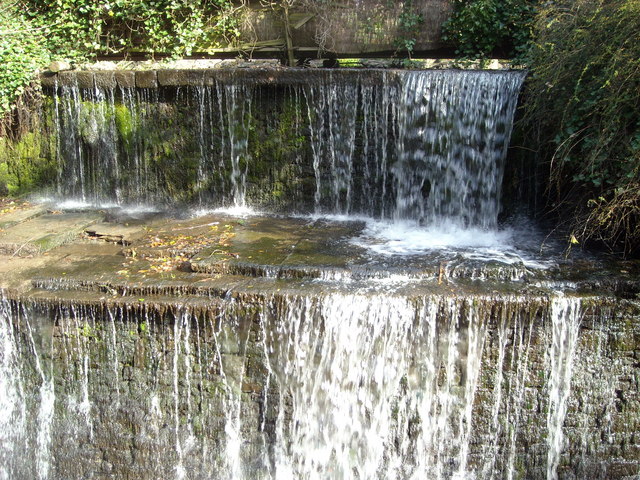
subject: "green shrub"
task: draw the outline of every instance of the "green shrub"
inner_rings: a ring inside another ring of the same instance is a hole
[[[45,45],[43,30],[33,26],[15,10],[14,5],[0,2],[0,65],[3,65],[0,69],[0,118],[6,115],[18,97],[24,93],[33,80],[34,72],[49,60],[49,55]]]
[[[535,43],[530,54],[530,75],[524,111],[531,147],[538,149],[538,155],[545,163],[550,180],[548,185],[549,207],[566,225],[568,238],[575,244],[597,239],[619,252],[629,253],[640,251],[640,58],[640,0],[566,0],[551,3],[541,10],[535,26]]]
[[[397,37],[394,42],[397,54],[404,54],[411,59],[416,43],[416,38],[424,21],[423,15],[414,8],[413,0],[408,0],[402,3],[402,9],[398,18],[398,24]]]
[[[106,2],[89,2],[82,0],[0,0],[0,64],[4,66],[0,71],[0,119],[4,118],[20,96],[27,89],[37,69],[47,65],[53,57],[70,59],[91,60],[98,55],[118,53],[125,54],[136,52],[168,54],[174,56],[189,55],[195,49],[206,49],[232,40],[240,34],[237,28],[238,18],[231,0],[114,0]]]
[[[49,30],[47,37],[50,48],[64,52],[67,57],[142,51],[146,53],[162,53],[176,56],[188,55],[196,48],[205,48],[236,37],[238,33],[236,26],[237,19],[231,14],[234,8],[231,0],[114,0],[107,2],[87,2],[83,0],[26,0],[27,14],[33,23]]]
[[[480,58],[490,56],[498,53],[512,57],[525,55],[530,41],[533,21],[538,1],[534,0],[453,0],[453,15],[443,24],[443,39],[456,47],[456,55],[472,58]]]

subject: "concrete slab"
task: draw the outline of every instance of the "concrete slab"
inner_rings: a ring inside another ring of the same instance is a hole
[[[482,294],[499,290],[520,293],[525,290],[572,280],[583,288],[606,288],[621,295],[634,295],[640,288],[637,284],[638,270],[627,265],[623,266],[629,280],[621,279],[617,267],[603,269],[597,261],[588,261],[578,269],[575,262],[553,270],[529,271],[524,265],[508,264],[496,260],[474,259],[453,251],[434,251],[411,255],[380,255],[365,246],[360,236],[365,225],[357,221],[316,220],[309,218],[257,217],[239,218],[215,214],[194,218],[177,218],[155,214],[135,214],[109,211],[47,212],[45,206],[3,215],[1,219],[11,218],[14,224],[0,233],[0,287],[24,291],[34,287],[56,292],[69,290],[123,296],[129,295],[212,296],[225,296],[230,288],[263,294],[288,290],[294,294],[301,288],[347,290],[364,287],[366,291],[389,288],[420,292],[454,292],[460,290]],[[595,281],[594,273],[603,270]]]
[[[128,70],[126,71],[116,71],[114,75],[117,83],[120,87],[125,88],[135,88],[136,84],[135,83],[135,72]]]
[[[159,86],[200,86],[204,84],[204,74],[202,70],[158,70],[157,76]]]
[[[158,86],[157,73],[154,69],[150,71],[135,71],[135,86],[139,88],[157,88]]]
[[[59,75],[66,73],[74,73],[78,88],[83,89],[91,89],[95,88],[95,73],[88,71],[78,71],[76,72],[63,72]]]
[[[95,86],[99,88],[108,89],[114,89],[117,85],[117,80],[116,82],[115,72],[111,71],[98,71],[94,72],[94,76]]]
[[[353,265],[366,264],[368,260],[363,250],[351,244],[349,240],[360,232],[363,226],[360,222],[331,222],[297,218],[253,218],[248,221],[235,227],[234,234],[226,244],[201,251],[191,259],[190,264],[193,272],[220,274],[238,274],[250,276],[264,276],[280,278],[324,278],[325,270],[332,275]]]

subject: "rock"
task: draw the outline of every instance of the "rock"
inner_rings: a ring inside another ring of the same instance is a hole
[[[162,86],[182,86],[184,85],[199,86],[204,84],[204,75],[202,70],[158,70],[158,83]]]
[[[154,70],[150,70],[148,71],[139,71],[135,72],[135,86],[139,88],[158,88],[157,72]]]
[[[19,208],[13,211],[7,212],[9,213],[0,214],[0,230],[4,230],[13,226],[38,217],[47,213],[47,208],[42,205],[27,206],[23,208]]]
[[[58,78],[58,74],[50,71],[45,71],[40,74],[40,83],[43,88],[54,88],[57,86]]]
[[[22,256],[39,255],[61,245],[74,241],[85,228],[99,220],[99,213],[70,213],[53,212],[45,214],[34,214],[0,232],[0,255]]]
[[[136,84],[135,78],[136,78],[134,71],[126,70],[128,71],[115,71],[115,78],[118,85],[123,88],[135,88]]]
[[[141,228],[136,226],[130,226],[107,223],[97,223],[84,230],[88,236],[108,242],[116,243],[124,245],[129,245],[133,236],[140,233]]]
[[[113,71],[98,71],[94,73],[95,83],[96,87],[100,88],[109,89],[115,88],[117,85],[115,76]]]
[[[91,89],[95,88],[95,76],[94,72],[82,71],[77,72],[75,76],[78,88],[85,89]]]
[[[76,72],[68,71],[64,71],[66,72],[61,72],[53,76],[58,86],[76,86]]]
[[[70,63],[65,61],[54,61],[52,62],[51,62],[48,68],[50,72],[57,73],[63,71],[69,70],[73,69]]]
[[[83,69],[91,70],[95,70],[108,71],[114,70],[119,67],[118,66],[117,62],[109,61],[101,61],[90,64],[87,69],[87,66],[83,66]]]

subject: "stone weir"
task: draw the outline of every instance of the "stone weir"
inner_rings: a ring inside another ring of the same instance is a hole
[[[206,69],[202,68],[190,69],[122,70],[104,71],[76,70],[42,74],[40,78],[41,85],[45,88],[70,87],[77,87],[81,89],[91,89],[100,88],[109,89],[118,87],[123,88],[150,88],[200,86],[213,86],[219,82],[226,83],[235,83],[240,80],[255,84],[303,84],[316,83],[319,79],[331,77],[335,71],[328,69],[304,69],[278,68],[270,65],[243,69],[221,68]],[[379,83],[380,72],[369,68],[363,76],[363,70],[348,70],[340,69],[340,75],[344,75],[351,80],[357,77],[367,77],[371,83]]]
[[[43,156],[57,170],[48,189],[51,196],[97,205],[154,205],[199,207],[251,207],[274,212],[353,214],[414,220],[423,224],[448,223],[489,228],[497,226],[505,161],[518,94],[525,73],[518,71],[500,71],[345,69],[218,69],[96,72],[63,72],[42,80],[50,100],[44,103]]]
[[[23,206],[0,216],[0,286],[0,474],[1,478],[272,479],[508,479],[633,479],[640,475],[640,308],[633,264],[608,265],[592,258],[571,263],[556,256],[555,265],[536,268],[533,259],[519,264],[426,253],[411,261],[376,255],[355,242],[365,228],[361,221],[339,222],[306,218],[204,216],[188,219],[104,211],[62,211],[44,206]]]

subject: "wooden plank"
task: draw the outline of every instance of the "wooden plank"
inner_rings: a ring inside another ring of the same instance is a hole
[[[301,28],[304,25],[310,20],[316,16],[312,13],[294,13],[290,15],[290,23],[292,28],[297,29]]]

